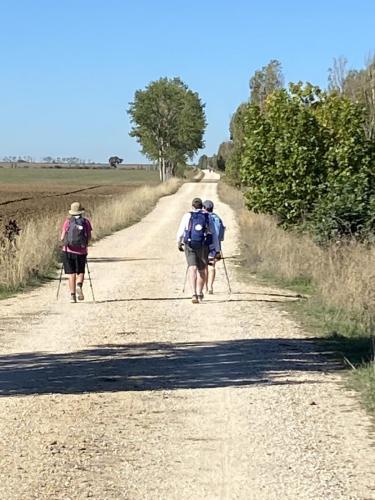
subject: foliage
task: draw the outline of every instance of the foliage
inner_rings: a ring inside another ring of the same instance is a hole
[[[257,70],[251,78],[249,83],[250,89],[250,102],[263,108],[267,96],[274,91],[283,88],[284,82],[284,76],[283,78],[281,63],[277,60],[272,60],[260,70]]]
[[[255,211],[275,215],[284,226],[302,224],[314,232],[318,241],[322,241],[355,234],[361,238],[368,235],[374,228],[373,208],[375,201],[375,179],[372,167],[374,163],[374,146],[366,137],[364,109],[344,95],[334,92],[325,92],[310,84],[290,84],[289,92],[284,89],[274,92],[267,97],[262,110],[257,104],[248,104],[241,113],[243,141],[240,150],[234,158],[239,169],[241,185],[247,188],[246,197],[248,207]],[[227,174],[233,173],[233,169],[228,169]]]
[[[115,168],[124,161],[122,160],[124,159],[117,157],[119,156],[111,156],[108,160],[110,166],[114,168]]]
[[[208,168],[208,156],[204,154],[199,158],[198,163],[198,168],[203,170]]]
[[[217,155],[215,154],[210,157],[209,157],[208,161],[208,165],[210,169],[215,170],[218,168],[217,161]]]
[[[266,100],[263,114],[259,106],[249,105],[245,119],[245,137],[241,173],[242,183],[248,187],[247,196],[248,207],[255,211],[276,215],[283,224],[299,223],[312,208],[324,180],[324,151],[322,145],[322,134],[317,118],[311,113],[307,104],[308,100],[315,98],[316,89],[310,86],[304,88],[298,85],[290,87],[290,94],[285,89],[275,92]]]
[[[217,155],[217,168],[222,171],[224,171],[226,167],[226,164],[232,153],[233,149],[233,142],[231,141],[226,141],[222,143],[221,143],[218,150]]]
[[[238,187],[241,185],[240,170],[244,139],[245,135],[244,128],[244,118],[248,103],[241,103],[233,115],[230,122],[230,136],[233,146],[231,153],[225,164],[225,169],[227,177],[230,181],[232,183]]]
[[[179,78],[162,78],[151,83],[143,90],[136,91],[134,100],[130,105],[128,112],[131,118],[133,125],[130,135],[136,138],[141,145],[143,153],[152,160],[158,160],[161,181],[174,174],[176,166],[179,162],[185,162],[204,146],[203,135],[206,123],[204,107],[197,93],[192,92]]]

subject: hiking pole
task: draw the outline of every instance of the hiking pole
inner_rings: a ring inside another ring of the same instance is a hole
[[[232,292],[231,288],[228,274],[227,270],[224,256],[222,256],[222,259],[225,273],[227,281],[229,293],[230,295]]]
[[[62,279],[63,267],[63,262],[61,265],[61,269],[60,274],[58,287],[56,296],[56,300],[58,300],[60,288]]]
[[[88,273],[89,281],[92,294],[94,304],[96,302],[95,299],[92,283],[90,272],[88,264],[88,262],[86,259],[86,265]]]
[[[189,268],[187,265],[185,276],[184,283],[182,291],[182,293],[185,293],[185,290],[187,281],[188,269]]]

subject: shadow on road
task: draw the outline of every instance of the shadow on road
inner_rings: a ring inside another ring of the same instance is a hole
[[[124,262],[143,261],[152,261],[161,260],[158,258],[132,258],[112,257],[91,257],[87,259],[89,263],[93,262],[94,263],[98,263],[119,262]]]
[[[299,372],[311,373],[341,369],[341,365],[323,356],[322,350],[313,339],[276,339],[268,338],[209,342],[153,343],[131,343],[99,346],[91,349],[70,353],[55,354],[39,353],[14,354],[0,357],[0,396],[24,395],[53,393],[68,394],[77,394],[91,392],[137,391],[157,390],[194,389],[260,385],[283,385],[307,383],[317,383],[312,379],[306,378],[302,381],[297,376]],[[135,332],[118,332],[118,336],[135,335]]]
[[[96,301],[97,304],[104,303],[129,302],[157,301],[169,301],[186,300],[191,301],[191,297],[182,296],[184,297],[135,297],[119,299],[112,299]],[[206,300],[198,307],[206,306],[210,304],[217,303],[242,302],[259,302],[276,303],[289,302],[289,301],[273,299],[259,299],[251,298],[247,299],[241,298],[237,299],[232,297],[228,295],[228,298],[218,299],[212,299]],[[293,299],[296,297],[292,297]]]

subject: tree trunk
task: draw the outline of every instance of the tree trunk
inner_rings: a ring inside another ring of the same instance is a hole
[[[160,182],[163,182],[163,172],[162,161],[163,163],[162,156],[162,152],[163,151],[159,150],[159,154],[158,163],[159,174]]]

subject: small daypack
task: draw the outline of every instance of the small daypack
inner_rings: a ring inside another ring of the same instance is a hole
[[[184,243],[193,248],[200,248],[203,246],[208,244],[207,239],[209,228],[209,224],[208,213],[201,211],[191,212],[188,228],[185,232]]]
[[[64,238],[64,244],[68,246],[77,247],[87,247],[88,241],[87,228],[85,220],[83,217],[72,217],[69,222],[69,225]]]
[[[215,213],[211,213],[211,217],[213,218],[215,226],[216,229],[218,234],[218,238],[219,242],[224,241],[225,231],[226,227],[224,226],[223,222],[220,217],[216,214]]]

